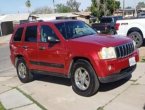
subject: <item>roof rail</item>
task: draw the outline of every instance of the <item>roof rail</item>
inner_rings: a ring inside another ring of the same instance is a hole
[[[26,21],[19,23],[21,24],[30,23],[41,22],[45,22],[42,20],[37,20],[33,21]]]

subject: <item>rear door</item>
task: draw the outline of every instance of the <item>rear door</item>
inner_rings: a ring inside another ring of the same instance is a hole
[[[24,40],[23,47],[22,45],[23,50],[23,54],[25,57],[25,61],[27,62],[29,69],[37,69],[38,67],[38,66],[33,64],[33,62],[36,62],[37,61],[38,53],[37,45],[38,33],[38,26],[35,24],[31,24],[27,25],[25,32],[25,35],[23,36],[25,36],[23,40]]]
[[[23,43],[22,40],[23,35],[24,31],[24,27],[19,27],[14,33],[10,42],[10,49],[11,55],[10,56],[13,63],[14,65],[15,60],[15,56],[19,54],[20,52],[21,54],[21,47]]]

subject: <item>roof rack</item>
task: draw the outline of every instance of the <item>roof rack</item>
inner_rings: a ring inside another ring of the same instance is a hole
[[[33,21],[26,21],[19,23],[21,24],[30,23],[41,22],[45,22],[42,20],[37,20]]]

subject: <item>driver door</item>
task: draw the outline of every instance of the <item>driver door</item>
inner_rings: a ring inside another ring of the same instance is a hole
[[[57,34],[53,31],[52,27],[48,24],[47,25],[45,24],[41,24],[40,27],[40,42],[38,44],[38,52],[39,70],[40,70],[53,73],[59,73],[60,75],[64,75],[65,73],[64,74],[65,63],[66,51],[65,47],[61,41],[60,42],[54,43],[48,42],[48,39],[53,37],[54,38],[60,40],[57,36]]]

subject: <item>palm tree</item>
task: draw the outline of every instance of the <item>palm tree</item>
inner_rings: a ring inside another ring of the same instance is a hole
[[[27,0],[25,4],[28,9],[28,14],[30,12],[29,9],[31,8],[31,4],[30,0]]]

